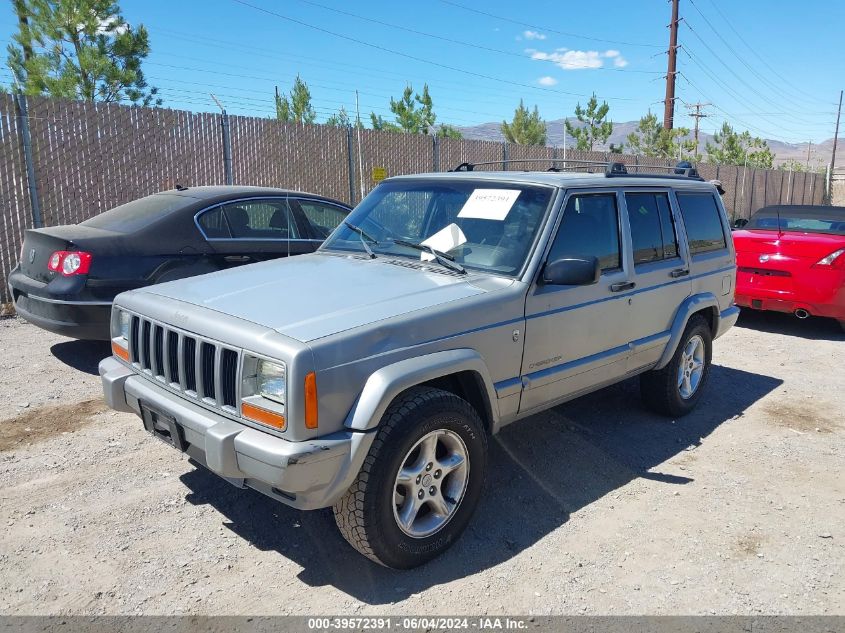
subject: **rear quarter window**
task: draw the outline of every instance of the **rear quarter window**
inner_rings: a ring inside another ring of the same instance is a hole
[[[719,209],[713,194],[701,193],[678,192],[677,196],[688,238],[690,251],[692,255],[721,250],[728,247]]]

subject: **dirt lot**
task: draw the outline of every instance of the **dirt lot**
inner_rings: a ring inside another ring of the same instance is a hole
[[[507,428],[492,444],[492,469],[482,504],[464,537],[447,555],[414,572],[396,572],[380,568],[355,553],[336,532],[330,512],[299,513],[252,492],[235,489],[148,436],[135,416],[107,411],[100,403],[96,364],[107,348],[52,336],[16,319],[0,319],[0,612],[4,614],[256,614],[504,614],[845,614],[845,337],[833,323],[760,314],[747,316],[716,345],[714,373],[698,411],[676,423],[648,414],[639,405],[636,381],[619,385]]]

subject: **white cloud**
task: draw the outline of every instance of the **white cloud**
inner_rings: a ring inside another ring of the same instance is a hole
[[[526,40],[545,40],[547,36],[539,32],[530,30],[525,30],[522,35]]]
[[[621,55],[619,51],[611,49],[603,52],[597,51],[584,51],[559,48],[552,52],[548,53],[531,49],[526,50],[532,59],[539,60],[551,61],[564,70],[595,69],[604,67],[605,60],[612,60],[614,67],[621,68],[627,66],[628,62]]]
[[[96,30],[97,35],[111,35],[118,36],[130,31],[130,25],[127,23],[121,23],[114,17],[109,17],[99,20],[97,31]]]
[[[537,79],[537,83],[543,86],[553,86],[557,84],[558,80],[550,76],[544,76]]]
[[[612,50],[607,50],[604,54],[605,57],[613,60],[613,65],[618,68],[623,68],[627,66],[628,62],[621,55],[619,51],[611,49]]]

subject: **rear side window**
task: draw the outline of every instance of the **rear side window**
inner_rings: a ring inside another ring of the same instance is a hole
[[[625,193],[632,238],[635,264],[640,264],[678,257],[678,248],[674,225],[669,204],[668,194],[659,192],[649,193]]]
[[[602,271],[615,270],[621,268],[620,246],[618,220],[618,213],[615,194],[589,194],[573,196],[568,200],[560,226],[547,261],[554,261],[561,258],[593,256],[598,257]]]
[[[298,228],[289,206],[287,200],[257,200],[253,201],[238,201],[221,207],[233,239],[295,239],[300,237]]]
[[[678,193],[677,195],[689,242],[690,254],[695,254],[715,251],[727,248],[726,240],[719,210],[714,197],[708,193]]]

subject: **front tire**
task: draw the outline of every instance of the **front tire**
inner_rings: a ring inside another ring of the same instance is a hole
[[[689,321],[673,357],[664,369],[650,371],[641,375],[640,382],[641,396],[648,407],[661,414],[672,417],[680,417],[686,415],[695,407],[703,392],[710,373],[712,354],[712,334],[708,323],[701,315],[695,315]]]
[[[333,506],[335,521],[343,537],[359,552],[381,565],[399,569],[413,568],[438,556],[454,543],[468,524],[482,492],[486,472],[487,438],[480,416],[468,402],[449,392],[434,388],[414,387],[398,397],[385,412],[376,438],[357,478],[345,495]]]

